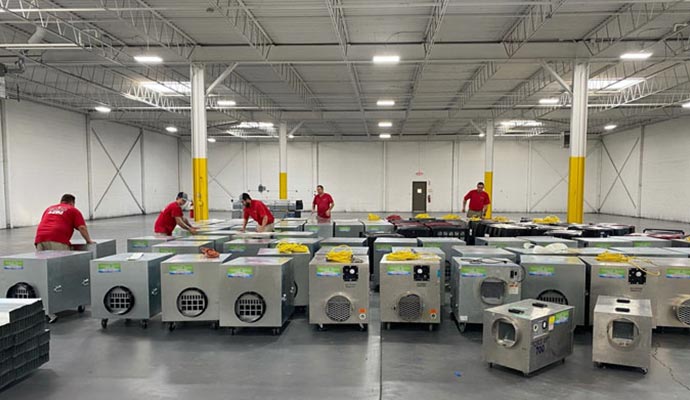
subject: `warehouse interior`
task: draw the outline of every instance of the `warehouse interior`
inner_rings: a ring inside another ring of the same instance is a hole
[[[319,184],[334,198],[325,240],[335,240],[356,222],[368,247],[365,259],[372,277],[365,324],[322,326],[309,320],[315,311],[298,307],[277,330],[229,328],[222,323],[180,323],[173,331],[165,315],[153,315],[143,324],[113,316],[106,328],[96,310],[100,298],[59,313],[43,329],[50,332],[49,357],[29,373],[12,372],[20,351],[0,339],[0,398],[183,398],[332,399],[492,398],[529,399],[553,398],[623,399],[631,396],[685,400],[690,392],[690,325],[664,325],[656,311],[645,329],[630,331],[650,339],[645,349],[637,350],[647,364],[599,367],[596,325],[572,326],[569,356],[526,376],[488,357],[487,336],[506,349],[508,340],[478,321],[465,327],[454,312],[451,276],[441,279],[439,317],[431,324],[400,324],[389,329],[382,317],[387,297],[374,279],[376,244],[367,226],[381,223],[403,238],[435,236],[433,223],[447,224],[469,248],[479,239],[526,234],[478,233],[479,226],[505,225],[504,230],[545,225],[582,248],[588,231],[601,230],[601,240],[626,236],[665,241],[678,283],[673,312],[690,320],[690,269],[690,239],[690,157],[690,3],[680,0],[209,0],[0,0],[0,229],[0,336],[11,331],[14,315],[3,304],[20,257],[36,251],[34,236],[47,208],[67,192],[73,195],[93,238],[112,241],[115,254],[131,254],[130,240],[152,236],[158,215],[182,192],[190,194],[184,212],[194,226],[228,234],[227,242],[252,236],[253,222],[241,233],[243,192],[268,205],[276,219],[276,232],[306,231],[315,220],[311,204]],[[661,308],[662,285],[651,296],[640,286],[663,279],[661,255],[613,250],[618,261],[644,273],[648,281],[631,283],[630,294],[602,292]],[[481,219],[465,215],[465,195],[482,180],[492,202]],[[593,314],[591,259],[572,250],[558,250],[587,270],[585,296]],[[419,224],[428,234],[408,236],[399,221]],[[519,251],[511,259],[528,279]],[[34,340],[47,352],[47,333]],[[97,288],[94,272],[82,285]],[[220,245],[221,259],[235,247]],[[457,267],[447,252],[446,267]],[[624,339],[610,336],[610,347]]]

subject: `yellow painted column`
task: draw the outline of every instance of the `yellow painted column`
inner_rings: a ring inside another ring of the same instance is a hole
[[[487,120],[486,124],[485,141],[485,170],[484,177],[485,191],[489,196],[491,203],[487,209],[485,216],[487,218],[492,218],[493,191],[492,193],[493,185],[493,175],[494,153],[494,120]]]
[[[204,80],[205,68],[204,64],[192,63],[190,68],[191,84],[191,118],[192,154],[193,196],[194,216],[196,221],[205,220],[209,219],[208,192],[207,155],[207,135],[205,93],[205,85]]]
[[[585,169],[588,111],[588,81],[590,68],[588,62],[575,61],[573,72],[573,97],[571,114],[570,137],[570,152],[568,194],[567,223],[584,223],[584,203]]]
[[[287,179],[287,123],[280,123],[279,132],[279,198],[282,200],[288,200]]]

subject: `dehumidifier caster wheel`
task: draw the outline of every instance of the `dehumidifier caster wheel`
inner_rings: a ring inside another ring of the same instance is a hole
[[[385,329],[388,330],[392,329],[391,328],[391,324],[390,323],[386,323],[385,325]]]
[[[489,364],[488,362],[488,367],[491,368],[493,368],[494,364],[490,362]]]
[[[108,319],[101,319],[101,325],[102,329],[107,329],[108,323]]]
[[[214,330],[218,330],[219,328],[219,322],[217,321],[215,321],[211,323],[211,328]]]
[[[429,324],[428,326],[428,330],[431,332],[434,331],[434,326],[433,324]]]
[[[598,369],[603,369],[605,368],[605,364],[604,363],[596,362],[595,365]]]
[[[467,325],[466,323],[458,323],[457,326],[457,328],[460,333],[464,333],[466,331]]]
[[[273,328],[272,331],[272,335],[276,336],[280,334],[280,328]]]
[[[316,327],[317,331],[321,331],[319,332],[325,331],[325,328],[323,324],[320,324],[316,325]]]
[[[51,314],[46,316],[46,321],[48,324],[52,324],[56,322],[58,320],[58,316],[55,314]]]
[[[140,327],[143,329],[147,329],[148,327],[148,320],[145,319],[140,321]]]
[[[363,332],[367,331],[368,327],[368,325],[366,324],[359,324],[360,331],[364,331]]]
[[[236,329],[234,328],[230,328],[230,335],[234,336],[236,333]]]
[[[644,375],[648,374],[649,371],[648,368],[642,368],[641,371],[643,374]]]
[[[171,333],[172,332],[176,329],[176,323],[174,322],[170,322],[168,325],[168,329]]]
[[[81,305],[77,307],[77,312],[80,313],[80,314],[85,312],[85,306],[83,305]]]
[[[523,371],[523,375],[525,378],[529,378],[530,377],[530,373],[524,372]]]

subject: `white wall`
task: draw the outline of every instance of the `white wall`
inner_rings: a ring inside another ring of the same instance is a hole
[[[10,215],[9,222],[14,227],[36,225],[46,207],[59,201],[62,194],[71,193],[77,197],[77,206],[87,218],[91,207],[94,211],[93,216],[97,218],[139,214],[145,205],[147,211],[156,212],[176,194],[178,183],[178,162],[177,139],[149,131],[140,137],[140,129],[105,121],[91,121],[91,131],[87,133],[87,118],[85,114],[70,112],[29,102],[4,101],[5,133],[8,145],[8,174]],[[87,143],[90,139],[91,176],[88,176]],[[4,206],[0,203],[0,224],[6,225]],[[92,201],[89,205],[89,179],[92,183]],[[116,175],[118,166],[124,179]]]
[[[601,212],[658,219],[690,222],[690,209],[687,205],[690,195],[690,140],[689,119],[674,120],[604,136],[603,142],[611,157],[603,155],[601,180],[602,202]]]
[[[316,184],[323,184],[335,199],[335,210],[351,212],[372,211],[403,212],[411,210],[411,187],[413,181],[427,181],[431,200],[427,205],[429,212],[459,211],[462,196],[484,178],[484,144],[480,141],[449,141],[391,142],[289,142],[288,147],[288,186],[290,199],[303,199],[308,206]],[[564,212],[566,208],[569,150],[562,148],[559,140],[496,140],[495,145],[494,188],[494,204],[496,212]],[[235,199],[244,191],[249,191],[254,198],[275,200],[278,196],[278,143],[233,142],[209,144],[209,176],[210,209],[228,210],[231,199]],[[598,141],[589,141],[586,177],[586,211],[593,211],[598,205],[600,146]],[[191,192],[191,173],[190,142],[183,142],[180,147],[180,167],[183,189]],[[256,190],[259,184],[266,186],[268,190],[261,195]]]

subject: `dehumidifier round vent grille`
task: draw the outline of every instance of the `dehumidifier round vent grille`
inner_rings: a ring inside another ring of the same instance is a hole
[[[177,310],[184,316],[190,318],[194,318],[198,317],[204,313],[208,306],[208,299],[206,295],[202,290],[195,288],[189,288],[182,291],[177,298]]]
[[[123,315],[131,311],[134,307],[135,301],[133,293],[127,288],[123,286],[115,286],[106,293],[103,300],[105,308],[109,313],[117,315]]]
[[[326,306],[326,314],[328,318],[336,322],[345,322],[351,317],[352,313],[352,305],[349,299],[341,295],[337,295],[332,297],[327,301]]]
[[[690,299],[689,299],[687,300],[686,300],[677,307],[676,311],[677,317],[682,323],[686,325],[690,325]]]
[[[37,298],[36,292],[32,286],[28,283],[20,282],[10,287],[7,293],[7,298],[24,299],[30,299]]]
[[[254,323],[260,320],[265,315],[266,309],[266,304],[264,299],[260,294],[253,292],[245,292],[236,299],[235,306],[235,315],[242,321],[248,323]]]
[[[400,318],[404,321],[415,321],[420,319],[422,315],[422,301],[419,295],[413,294],[409,294],[400,298],[398,302],[398,314]]]
[[[555,290],[544,290],[537,298],[538,300],[553,303],[564,305],[568,305],[568,301],[565,295],[559,291]]]

